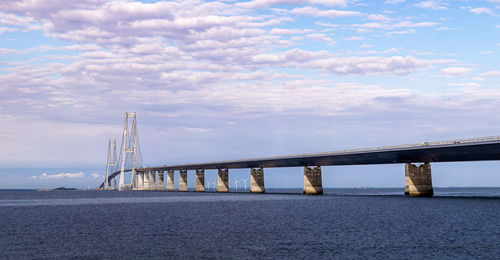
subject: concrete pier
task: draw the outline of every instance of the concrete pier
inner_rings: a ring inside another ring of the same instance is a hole
[[[323,194],[322,182],[321,167],[319,166],[312,168],[307,166],[305,167],[304,168],[304,183],[303,194],[314,195],[318,195]]]
[[[139,190],[143,189],[144,183],[144,172],[140,171],[138,171],[137,174],[137,189]]]
[[[264,179],[264,172],[263,168],[251,168],[251,175],[250,192],[253,193],[263,193],[265,192]]]
[[[187,170],[180,170],[179,177],[179,190],[180,192],[184,192],[188,191],[187,186]]]
[[[148,172],[144,172],[143,183],[142,190],[148,190],[149,188],[149,174],[150,176],[149,170]]]
[[[169,191],[174,191],[174,172],[173,170],[169,170],[167,171],[167,175],[166,190]]]
[[[200,170],[196,170],[195,179],[195,192],[204,192],[205,190],[205,173],[203,169],[198,169]]]
[[[218,169],[217,188],[217,192],[229,192],[228,177],[228,169]]]
[[[405,163],[405,195],[410,196],[428,197],[433,196],[433,192],[431,172],[431,168],[430,163],[427,162],[419,166],[409,163]]]
[[[149,174],[149,190],[156,190],[156,171],[150,171]]]
[[[163,191],[164,189],[164,171],[162,170],[160,171],[158,171],[158,177],[157,190],[159,191]]]

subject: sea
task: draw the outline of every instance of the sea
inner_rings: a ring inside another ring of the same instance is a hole
[[[226,193],[207,192],[101,191],[62,191],[0,190],[0,259],[498,259],[500,252],[500,188],[434,188],[435,196],[431,198],[404,197],[403,189],[357,188],[353,189],[325,189],[325,195],[302,195],[300,189],[268,189],[266,194],[252,194],[242,191]]]

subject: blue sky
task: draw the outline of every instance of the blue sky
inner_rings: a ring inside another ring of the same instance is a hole
[[[87,0],[70,2],[59,0],[25,0],[21,1],[1,1],[0,6],[0,155],[2,188],[45,187],[53,183],[77,186],[97,185],[105,169],[107,139],[120,139],[124,111],[137,112],[144,164],[151,165],[208,161],[334,150],[481,136],[499,135],[500,66],[500,1],[410,1],[398,0],[376,1],[323,0],[185,1],[121,1]],[[329,167],[324,172],[324,182],[330,186],[357,186],[396,187],[403,184],[403,165],[341,168]],[[485,163],[443,164],[432,166],[435,184],[441,186],[500,186],[500,177],[492,173],[500,170],[496,162]],[[270,172],[265,181],[277,186],[283,181],[300,187],[302,179],[295,180],[282,169],[283,174]],[[366,169],[372,169],[375,177],[366,179]],[[13,170],[17,168],[31,168],[25,171]]]

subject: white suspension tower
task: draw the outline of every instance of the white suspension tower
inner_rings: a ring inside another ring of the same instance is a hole
[[[130,113],[126,112],[125,117],[122,143],[121,156],[121,163],[119,185],[119,190],[126,190],[124,180],[124,176],[126,156],[128,153],[132,153],[133,157],[132,174],[131,181],[131,185],[130,189],[136,188],[136,161],[137,139],[136,114],[134,111]],[[132,129],[131,129],[133,136],[133,143],[132,148],[127,148],[128,146],[126,144],[128,124],[128,118],[133,118]]]
[[[112,140],[110,139],[108,143],[108,153],[107,158],[106,175],[105,177],[103,189],[105,190],[109,190],[110,189],[109,180],[108,181],[109,175],[109,171],[110,167],[114,167],[112,168],[112,172],[113,174],[116,170],[116,162],[117,158],[116,149],[116,140]],[[111,150],[113,146],[113,155],[111,155]],[[112,162],[110,162],[111,156],[113,156],[112,158]]]

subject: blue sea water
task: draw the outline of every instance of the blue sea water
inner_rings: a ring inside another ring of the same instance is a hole
[[[300,190],[270,190],[271,194],[170,192],[60,191],[0,191],[0,259],[195,259],[199,258],[218,259],[367,259],[497,259],[500,254],[500,188],[435,188],[435,198],[411,198],[402,196],[403,189],[327,189],[324,196],[307,196],[299,194]]]

